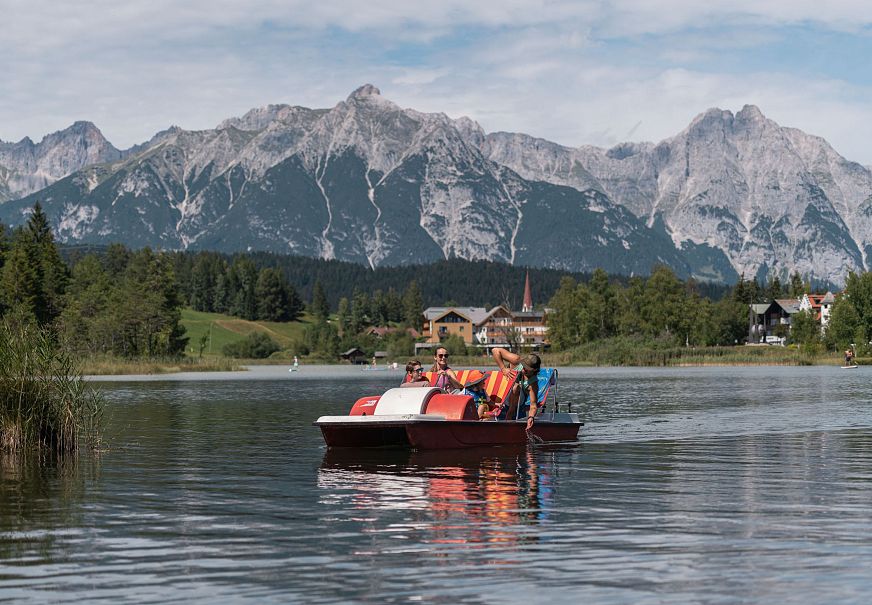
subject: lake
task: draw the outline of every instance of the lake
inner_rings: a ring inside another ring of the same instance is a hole
[[[578,444],[488,450],[428,452],[327,450],[312,421],[322,414],[345,414],[355,399],[397,384],[403,373],[305,366],[291,374],[286,367],[255,367],[249,372],[96,381],[108,399],[107,451],[61,462],[0,456],[0,601],[343,603],[347,602],[430,603],[867,603],[872,589],[872,368],[789,367],[560,370],[559,400],[572,403],[585,422]]]

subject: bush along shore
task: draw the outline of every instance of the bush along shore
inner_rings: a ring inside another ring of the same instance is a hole
[[[99,446],[104,403],[101,394],[86,383],[72,357],[57,347],[49,331],[31,324],[7,319],[0,323],[0,451],[11,452],[33,449],[50,450],[56,452],[74,452],[84,447],[95,449]]]

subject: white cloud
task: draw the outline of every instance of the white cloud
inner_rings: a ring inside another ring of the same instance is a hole
[[[827,138],[845,157],[872,164],[865,142],[872,138],[872,93],[863,56],[858,58],[857,81],[844,81],[825,73],[805,74],[801,66],[757,64],[730,70],[717,62],[748,49],[765,49],[785,38],[784,26],[801,25],[811,37],[822,28],[865,41],[863,28],[872,22],[872,3],[776,0],[763,3],[747,0],[707,2],[676,0],[654,3],[643,0],[538,1],[506,0],[422,2],[375,0],[364,5],[348,0],[314,3],[297,0],[271,0],[267,2],[143,0],[66,3],[1,0],[0,71],[6,75],[0,102],[0,138],[14,141],[26,135],[36,138],[81,119],[93,120],[113,143],[122,148],[144,140],[173,123],[189,129],[210,128],[226,118],[269,103],[289,103],[317,107],[332,106],[363,82],[371,82],[402,106],[476,118],[486,129],[522,131],[570,145],[591,144],[607,146],[629,138],[655,141],[678,133],[697,114],[714,105],[737,111],[745,103],[757,104],[771,119]]]

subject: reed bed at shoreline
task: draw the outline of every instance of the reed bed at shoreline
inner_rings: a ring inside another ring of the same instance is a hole
[[[694,366],[769,365],[781,366],[792,365],[802,366],[838,363],[838,357],[833,354],[822,354],[792,347],[748,346],[712,347],[688,347],[666,346],[656,342],[644,342],[618,338],[586,344],[567,351],[545,354],[542,362],[552,365],[628,366],[649,367]]]
[[[238,371],[243,369],[239,361],[235,359],[222,357],[214,357],[194,358],[186,357],[131,359],[126,359],[108,356],[85,358],[82,363],[83,375],[119,375],[164,374],[184,372],[199,372]]]
[[[808,352],[798,348],[784,347],[647,347],[606,341],[587,345],[566,351],[540,354],[545,367],[683,367],[706,366],[785,366],[840,365],[841,357],[834,353]],[[122,359],[111,357],[93,357],[84,359],[82,368],[85,375],[125,375],[168,374],[182,372],[239,371],[250,365],[292,365],[292,358],[283,355],[264,359],[240,359],[212,356],[202,358]],[[476,355],[452,355],[451,366],[457,368],[494,366],[491,356]],[[349,365],[345,362],[321,358],[302,357],[300,361],[302,365]],[[430,356],[418,356],[426,370],[430,367]],[[859,365],[872,365],[872,359],[857,358]],[[407,358],[397,359],[399,371],[403,369]]]
[[[32,325],[3,320],[0,324],[0,451],[12,452],[33,449],[51,450],[57,452],[75,452],[84,444],[95,449],[99,444],[103,410],[103,397],[84,381],[79,367],[72,356],[59,348],[48,330]]]

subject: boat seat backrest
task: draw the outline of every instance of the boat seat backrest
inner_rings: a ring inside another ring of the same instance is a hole
[[[427,404],[431,397],[442,392],[436,388],[394,388],[388,390],[379,398],[377,406],[372,415],[377,416],[394,415],[423,414]]]
[[[507,378],[498,370],[485,372],[484,388],[493,403],[498,404],[503,402],[507,398],[509,390],[515,378]],[[556,382],[556,368],[541,368],[538,376],[539,382],[539,403],[544,401],[550,388]],[[472,370],[455,370],[458,380],[463,384]],[[436,372],[424,372],[425,377],[434,385],[437,377]]]

